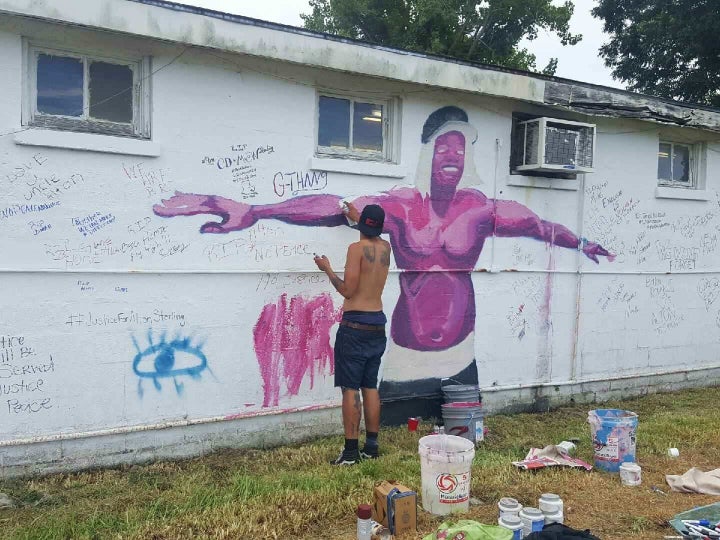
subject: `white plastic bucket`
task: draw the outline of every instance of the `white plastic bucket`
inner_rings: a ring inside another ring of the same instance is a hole
[[[513,532],[513,535],[510,540],[521,540],[523,535],[523,525],[522,521],[518,516],[514,515],[508,515],[501,517],[498,521],[498,525]]]
[[[538,508],[524,507],[519,516],[523,525],[523,538],[534,532],[542,531],[544,524],[544,515]]]
[[[513,516],[519,517],[519,513],[523,507],[516,499],[508,497],[503,497],[498,501],[499,518],[512,515]]]
[[[464,438],[451,435],[428,435],[419,440],[419,450],[421,468],[422,500],[424,510],[436,515],[445,515],[458,512],[467,512],[469,507],[471,468],[475,452],[473,443]]]
[[[562,500],[559,495],[551,493],[545,493],[541,495],[538,501],[538,508],[544,513],[553,513],[558,511],[562,514],[564,510],[564,504]]]
[[[481,442],[484,438],[484,425],[482,408],[481,403],[477,402],[454,402],[441,405],[445,433],[462,437],[474,443]]]

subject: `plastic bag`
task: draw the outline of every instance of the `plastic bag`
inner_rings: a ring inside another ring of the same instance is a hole
[[[460,520],[455,523],[448,522],[444,522],[438,527],[437,531],[424,537],[423,540],[512,540],[513,532],[507,529],[493,525],[487,525],[471,520]]]

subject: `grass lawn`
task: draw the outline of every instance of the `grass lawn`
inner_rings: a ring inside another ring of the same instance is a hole
[[[346,468],[331,468],[326,461],[336,456],[343,440],[339,437],[320,439],[300,445],[264,450],[228,450],[192,460],[11,481],[0,481],[0,491],[15,500],[19,508],[0,510],[0,538],[56,539],[105,538],[161,539],[190,538],[332,538],[354,538],[356,504],[372,502],[373,484],[384,479],[395,479],[421,493],[420,466],[416,440],[432,427],[423,423],[416,434],[400,428],[381,431],[381,459]],[[665,524],[675,513],[719,500],[715,497],[670,492],[663,475],[683,473],[693,466],[708,470],[720,467],[720,387],[607,403],[603,407],[628,409],[639,413],[638,460],[642,467],[643,485],[633,488],[621,486],[618,476],[599,472],[553,468],[530,472],[518,470],[509,462],[523,458],[530,446],[540,447],[569,438],[581,439],[576,455],[592,464],[589,426],[586,421],[588,405],[561,408],[548,413],[488,417],[485,423],[491,433],[477,450],[472,471],[471,496],[481,501],[464,517],[495,524],[499,497],[513,496],[526,505],[536,506],[540,493],[553,492],[564,498],[566,525],[589,529],[602,539],[656,539],[672,532]],[[434,530],[442,520],[419,510],[418,538]],[[680,448],[680,458],[669,458],[666,454],[668,447]],[[667,496],[649,490],[652,485],[660,487]]]

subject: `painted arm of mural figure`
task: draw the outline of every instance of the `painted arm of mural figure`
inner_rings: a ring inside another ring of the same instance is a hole
[[[341,196],[328,194],[299,196],[282,202],[264,205],[251,205],[215,195],[204,195],[176,192],[173,196],[153,206],[154,213],[161,217],[189,216],[205,214],[210,214],[220,217],[221,221],[210,221],[203,224],[199,231],[203,233],[215,233],[219,234],[242,230],[252,226],[260,219],[275,219],[292,224],[308,226],[323,226],[332,227],[348,224],[340,205]],[[346,209],[349,218],[357,222],[360,214],[352,205],[356,205],[361,209],[370,203],[380,204],[386,210],[385,232],[392,232],[394,221],[393,217],[403,206],[403,199],[409,198],[404,189],[394,192],[356,198]]]
[[[302,196],[278,203],[263,205],[251,205],[215,195],[202,195],[177,192],[173,196],[153,206],[154,214],[163,217],[186,216],[209,214],[220,217],[221,221],[210,221],[203,224],[199,231],[203,233],[226,233],[245,229],[253,225],[260,219],[275,219],[293,224],[311,226],[339,226],[347,223],[339,204],[341,197],[327,194]]]
[[[573,249],[579,249],[582,241],[565,226],[542,219],[528,208],[514,201],[502,200],[495,200],[495,235],[499,237],[529,237],[544,241],[552,245]],[[582,251],[587,257],[599,264],[598,256],[606,256],[611,263],[615,257],[603,247],[594,242],[582,242]]]

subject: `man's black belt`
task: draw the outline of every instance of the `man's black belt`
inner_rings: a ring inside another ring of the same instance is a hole
[[[368,331],[383,332],[385,331],[385,325],[373,325],[363,324],[345,320],[341,320],[340,325],[355,329]]]

